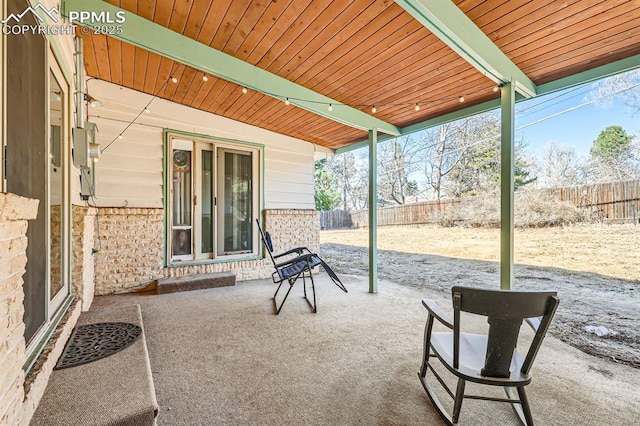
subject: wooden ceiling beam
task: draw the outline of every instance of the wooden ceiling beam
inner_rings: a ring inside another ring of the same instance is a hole
[[[97,0],[63,0],[62,13],[68,20],[70,11],[82,11],[104,16],[106,14],[113,18],[124,13],[125,21],[117,24],[123,30],[118,34],[110,34],[110,36],[220,78],[250,89],[278,99],[289,98],[290,103],[323,117],[348,126],[367,131],[374,128],[385,134],[399,136],[401,131],[398,127],[318,93],[208,46],[146,19],[105,2]],[[77,20],[72,23],[93,29],[105,26],[105,22],[96,22],[88,19],[81,22]],[[327,108],[330,104],[334,106],[332,112]]]
[[[537,88],[533,81],[506,56],[452,1],[406,0],[396,0],[394,1],[469,63],[491,80],[500,85],[513,81],[517,92],[526,97],[537,97]]]

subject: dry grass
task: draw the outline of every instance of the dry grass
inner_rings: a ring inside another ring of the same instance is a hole
[[[515,262],[522,264],[550,267],[600,274],[640,282],[640,226],[628,225],[618,225],[587,224],[561,227],[515,229]],[[431,226],[413,226],[409,227],[379,227],[378,232],[378,249],[409,253],[431,254],[455,258],[500,261],[500,229],[473,228],[443,228]],[[368,247],[368,231],[364,229],[341,231],[321,231],[321,243],[331,243]]]

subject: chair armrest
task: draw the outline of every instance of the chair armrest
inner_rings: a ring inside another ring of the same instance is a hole
[[[423,299],[422,302],[423,306],[428,310],[430,314],[434,317],[441,323],[447,327],[453,330],[454,325],[442,311],[436,303],[436,302],[430,299]]]
[[[533,330],[537,332],[539,327],[540,327],[541,322],[538,317],[533,317],[531,318],[526,318],[525,320]]]
[[[310,253],[312,253],[305,247],[298,247],[276,255],[274,255],[274,258],[277,258],[281,257],[295,253],[299,255],[301,255],[305,249],[306,250]]]
[[[278,268],[296,263],[303,261],[309,261],[313,256],[314,258],[315,254],[311,253],[307,254],[303,254],[299,256],[292,258],[280,263],[276,264],[275,267]]]

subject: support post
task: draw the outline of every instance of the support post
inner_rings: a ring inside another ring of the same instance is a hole
[[[369,224],[369,293],[377,293],[377,135],[377,129],[373,128],[369,133],[369,196],[368,200]]]
[[[501,233],[500,280],[501,290],[513,290],[514,273],[513,275],[514,253],[514,206],[513,202],[514,194],[514,150],[515,128],[515,89],[513,84],[508,83],[502,86],[501,91]]]

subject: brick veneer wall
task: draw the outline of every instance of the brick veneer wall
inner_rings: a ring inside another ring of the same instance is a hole
[[[207,273],[231,271],[235,273],[238,281],[269,278],[273,271],[270,261],[264,259],[181,266],[164,268],[164,238],[163,221],[164,213],[162,209],[120,208],[100,208],[97,212],[97,222],[96,229],[99,251],[95,256],[95,295],[127,292],[150,285],[157,279],[163,277],[177,277]],[[281,209],[265,211],[265,226],[272,234],[276,251],[281,251],[298,246],[306,246],[313,251],[319,250],[319,224],[318,213],[314,210]]]
[[[309,248],[313,253],[318,253],[320,245],[319,222],[319,213],[315,210],[280,209],[278,210],[267,210],[265,216],[265,230],[270,232],[274,246],[274,252],[281,252],[294,247],[305,246]]]
[[[96,233],[98,237],[97,247],[99,251],[95,254],[95,294],[100,295],[126,292],[133,288],[148,284],[162,276],[164,243],[163,216],[163,210],[155,208],[98,208],[97,215]]]
[[[38,201],[7,193],[0,193],[0,387],[0,424],[16,424],[23,415],[23,404],[25,395],[23,386],[24,382],[25,343],[24,338],[25,326],[23,320],[24,309],[23,304],[24,294],[22,277],[24,273],[27,259],[26,254],[28,220],[35,219],[37,215]]]

